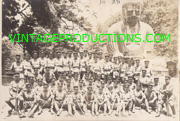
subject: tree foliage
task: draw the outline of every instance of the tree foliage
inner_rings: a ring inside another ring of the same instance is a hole
[[[178,51],[178,5],[176,2],[176,0],[145,0],[144,2],[143,11],[143,15],[142,20],[146,22],[151,25],[155,33],[161,34],[161,35],[165,34],[166,36],[170,34],[171,36],[171,42],[168,41],[157,43],[155,45],[154,53],[159,56],[165,56],[168,58],[170,58],[177,61]],[[157,38],[158,41],[161,38]]]
[[[3,36],[9,36],[9,34],[26,34],[24,35],[31,34],[41,34],[43,35],[48,33],[53,34],[61,34],[59,33],[67,34],[71,34],[76,33],[80,31],[86,31],[84,32],[90,31],[91,24],[87,22],[86,18],[82,16],[78,16],[77,12],[78,13],[82,11],[81,10],[76,2],[76,0],[25,0],[22,6],[22,0],[19,1],[15,0],[6,0],[4,1],[3,2]],[[32,51],[32,50],[37,49],[37,50],[42,47],[51,45],[52,46],[52,44],[42,43],[22,42],[18,44],[22,45],[23,49],[28,51],[31,55]],[[54,45],[53,46],[60,46],[67,49],[75,49],[82,45],[81,44],[71,43],[62,42]],[[21,16],[20,20],[16,19],[17,15]],[[29,11],[25,13],[26,8],[30,10]],[[71,23],[71,25],[68,24]],[[28,37],[31,38],[31,36]]]
[[[44,43],[40,41],[36,42],[18,42],[17,44],[17,37],[14,43],[12,43],[10,39],[6,39],[8,38],[10,33],[13,37],[15,33],[16,34],[39,34],[44,35],[49,33],[52,34],[72,34],[81,32],[86,33],[90,31],[91,31],[91,25],[87,20],[86,18],[81,15],[78,14],[82,12],[83,12],[79,6],[78,5],[82,3],[76,3],[76,0],[3,0],[2,9],[2,35],[5,39],[1,40],[3,41],[3,66],[6,61],[5,65],[12,65],[10,64],[13,60],[11,55],[15,55],[15,51],[13,51],[12,47],[14,48],[18,46],[22,48],[18,50],[23,50],[23,51],[27,50],[31,55],[33,50],[38,50],[42,48],[50,48],[52,52],[55,48],[61,48],[65,50],[76,50],[80,49],[83,45],[82,43],[64,42],[66,41],[64,39],[63,42],[55,43]],[[29,40],[31,40],[31,36],[28,36]],[[33,37],[34,41],[38,37]],[[3,71],[5,67],[3,67]]]

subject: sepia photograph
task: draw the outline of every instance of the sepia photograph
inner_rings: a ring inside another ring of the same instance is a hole
[[[0,0],[1,6],[1,36],[1,51],[0,112],[0,121],[23,121],[30,120],[34,121],[73,120],[87,120],[126,121],[179,121],[179,66],[178,38],[179,34],[178,27],[179,23],[178,16],[178,7],[180,7],[178,0]]]

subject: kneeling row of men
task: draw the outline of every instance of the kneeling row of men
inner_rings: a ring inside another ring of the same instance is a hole
[[[155,116],[160,116],[161,108],[168,103],[172,110],[174,116],[175,112],[173,101],[174,102],[172,91],[172,88],[169,83],[170,77],[166,75],[165,83],[162,87],[158,89],[158,92],[154,90],[154,83],[150,82],[147,86],[144,86],[140,83],[134,83],[133,78],[126,78],[122,84],[118,78],[113,81],[109,78],[106,84],[101,78],[101,74],[97,76],[97,80],[95,81],[91,78],[87,79],[86,77],[86,82],[82,80],[77,80],[73,82],[71,79],[67,79],[63,80],[64,79],[55,80],[48,84],[44,81],[40,80],[34,84],[28,83],[24,86],[23,81],[21,81],[19,77],[19,73],[15,73],[15,80],[11,82],[10,95],[10,99],[5,102],[12,108],[8,112],[10,116],[13,110],[17,111],[21,117],[29,116],[27,117],[33,117],[35,113],[41,114],[44,108],[49,108],[51,113],[56,113],[57,116],[59,116],[63,110],[67,110],[68,114],[74,115],[78,112],[83,115],[89,115],[89,110],[92,115],[98,115],[102,113],[105,115],[111,115],[114,111],[117,116],[121,113],[125,116],[128,114],[134,113],[134,108],[137,107],[142,108],[144,107],[149,114],[152,110],[156,111],[157,115]],[[12,100],[15,100],[15,105],[12,104]]]

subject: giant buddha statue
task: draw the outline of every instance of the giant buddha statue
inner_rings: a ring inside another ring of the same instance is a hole
[[[143,58],[147,58],[149,51],[151,54],[152,50],[153,52],[154,42],[149,43],[146,40],[147,33],[148,34],[154,34],[152,27],[146,23],[140,21],[140,19],[142,11],[142,4],[140,0],[125,0],[127,1],[123,3],[122,8],[122,20],[112,25],[108,30],[108,34],[118,34],[116,35],[122,34],[127,35],[128,33],[130,37],[135,36],[135,34],[140,34],[141,42],[131,42],[131,40],[122,42],[117,41],[118,39],[121,41],[122,41],[128,37],[124,38],[124,36],[119,36],[119,38],[115,38],[117,42],[113,42],[114,40],[114,36],[111,36],[110,39],[112,41],[108,42],[107,43],[107,51],[109,54],[116,55],[121,55],[125,52],[128,52],[129,56],[138,56]],[[153,36],[151,35],[149,35],[148,38],[149,41],[151,41],[153,40]],[[144,42],[142,41],[145,40]]]

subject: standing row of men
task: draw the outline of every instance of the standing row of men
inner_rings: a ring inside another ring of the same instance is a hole
[[[150,114],[152,110],[156,112],[156,116],[159,117],[164,108],[168,115],[175,116],[173,88],[170,82],[171,78],[170,76],[165,76],[164,84],[160,84],[159,78],[154,76],[149,64],[148,60],[144,60],[144,66],[141,66],[140,59],[131,58],[126,56],[113,57],[107,54],[103,60],[102,53],[95,53],[94,56],[86,51],[79,53],[75,52],[72,57],[72,52],[67,53],[57,50],[55,56],[57,57],[53,58],[53,53],[49,53],[48,57],[45,57],[44,51],[40,51],[40,57],[38,58],[38,52],[33,52],[33,58],[29,60],[29,54],[25,53],[22,63],[19,55],[16,56],[16,62],[12,63],[11,69],[14,73],[14,81],[11,82],[10,91],[10,99],[5,102],[11,107],[11,110],[8,112],[10,116],[13,110],[19,113],[21,118],[27,116],[32,117],[36,113],[41,114],[44,108],[49,108],[50,112],[59,116],[64,109],[69,115],[74,115],[77,113],[84,115],[89,115],[89,113],[93,115],[99,115],[102,113],[105,115],[112,115],[114,111],[116,115],[122,114],[123,116],[130,115],[134,112],[135,107],[140,109],[144,109]],[[12,100],[16,100],[13,106]]]

